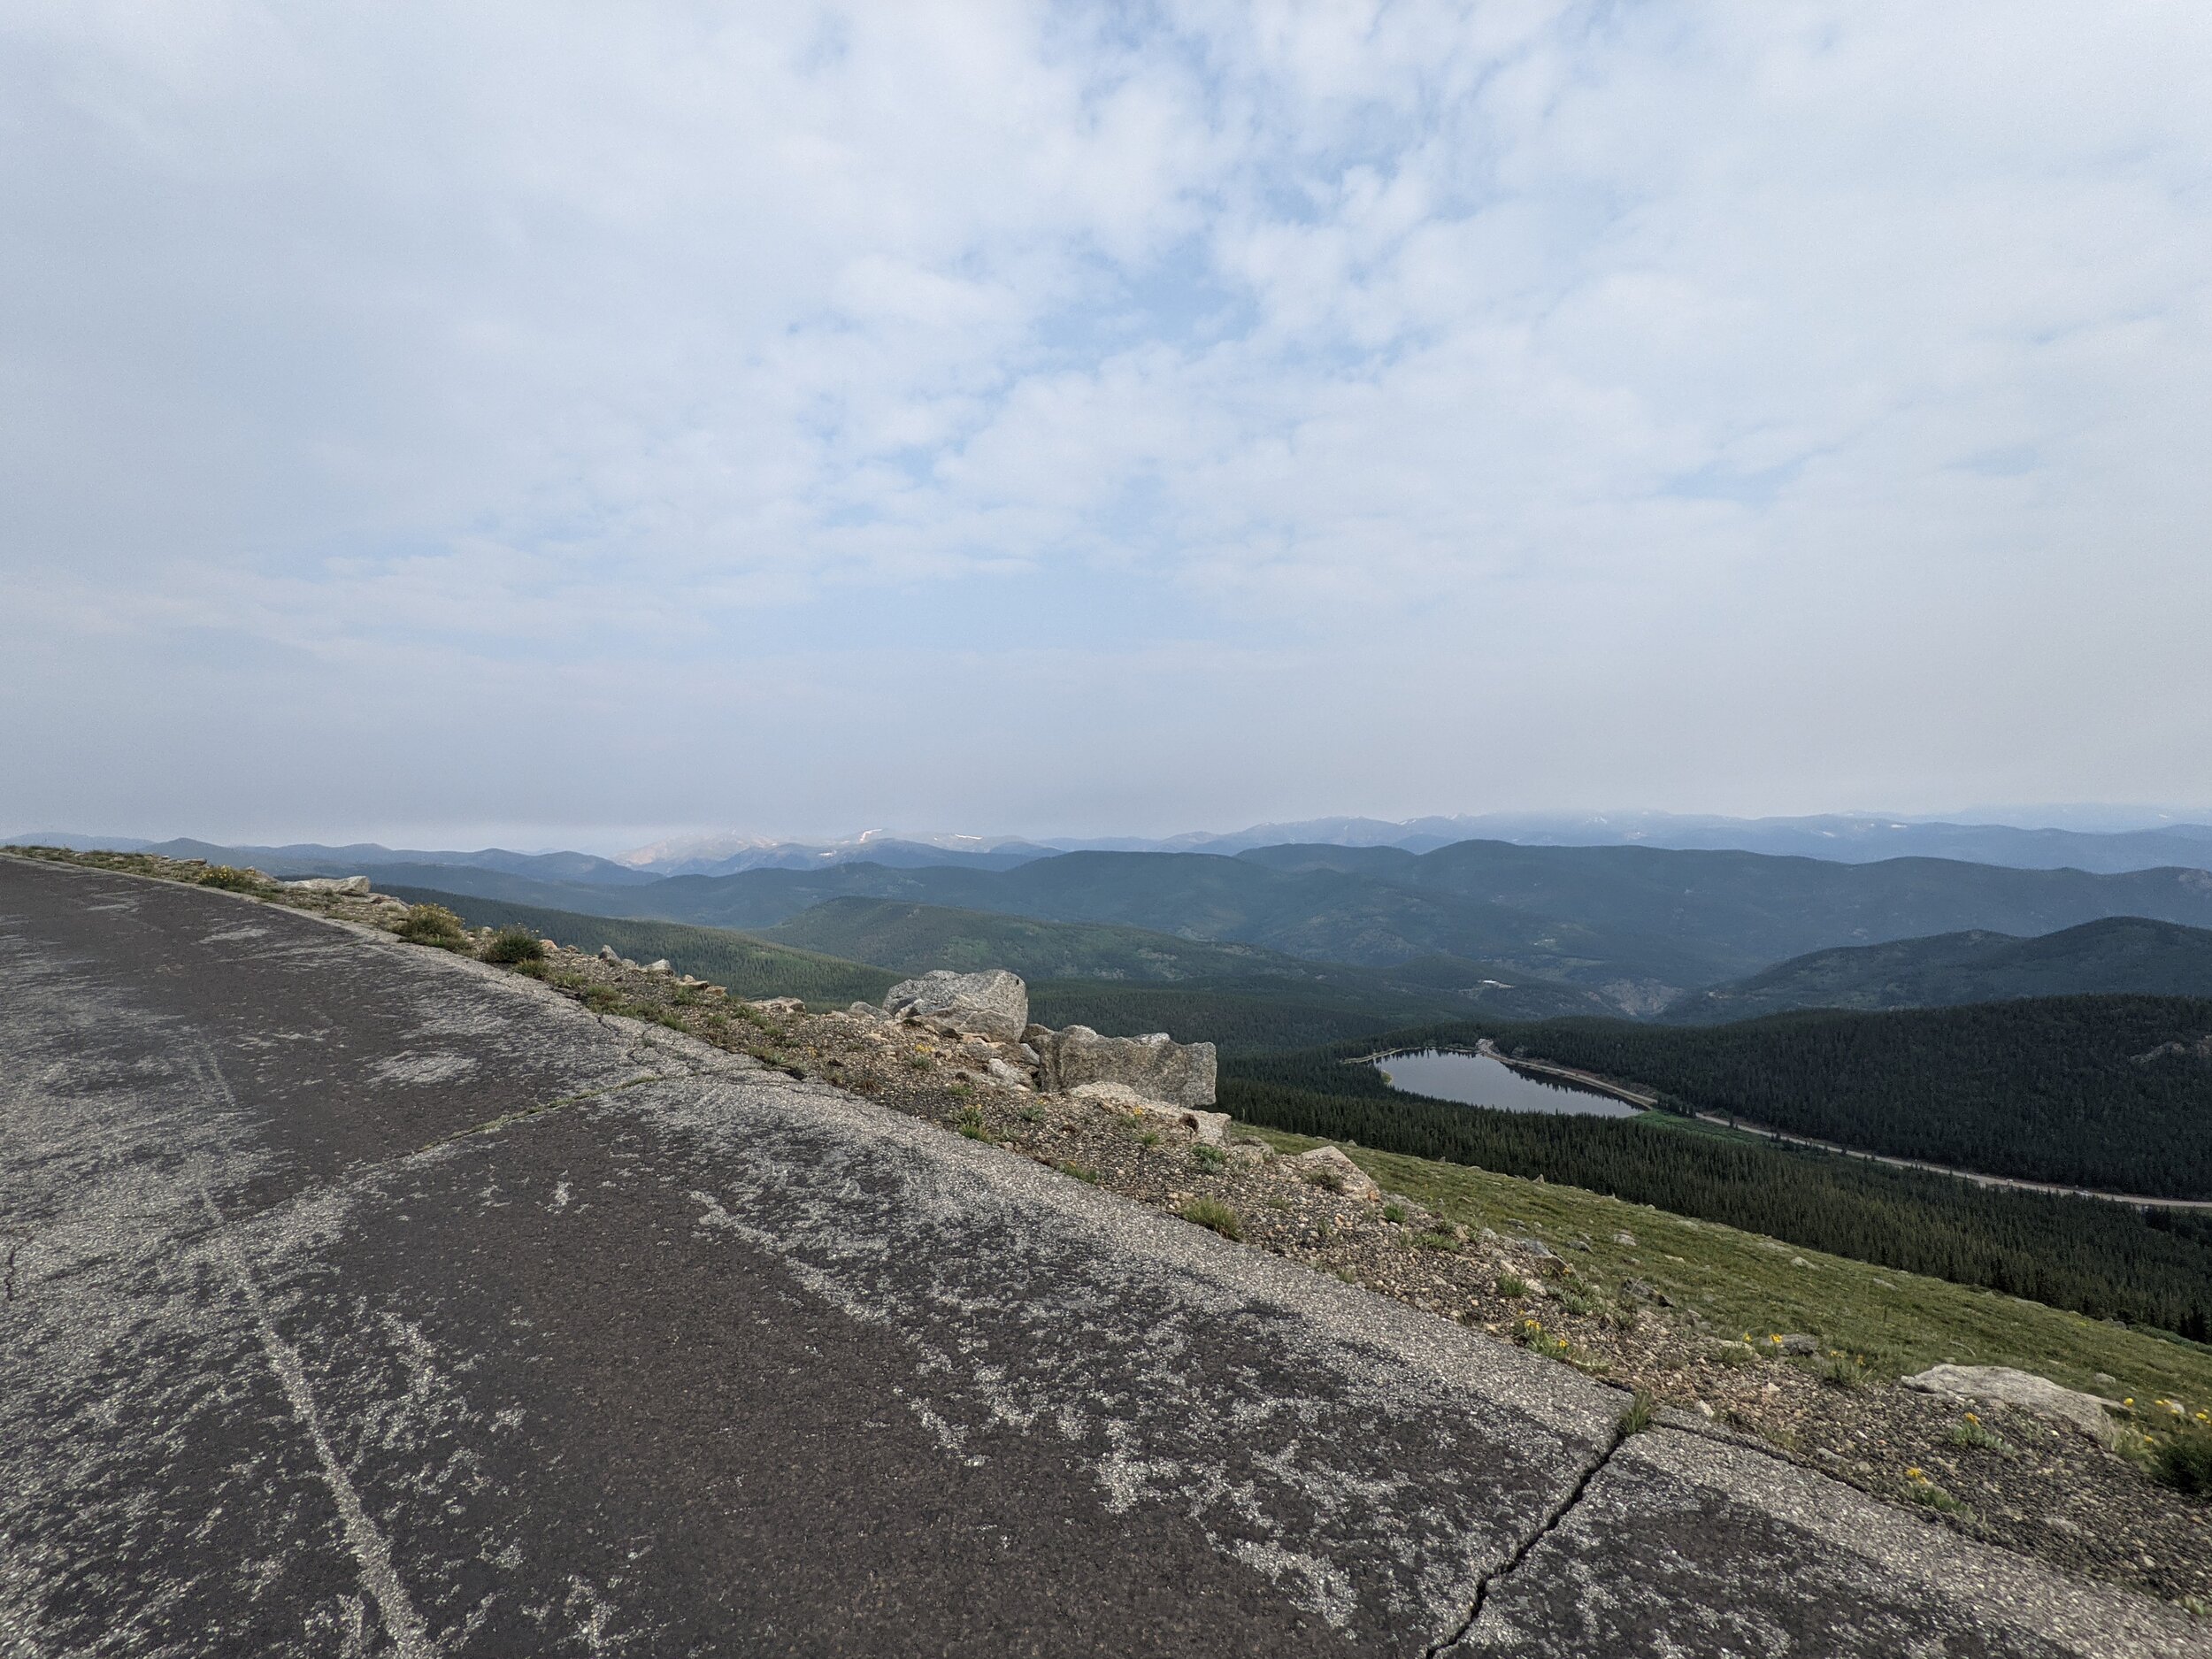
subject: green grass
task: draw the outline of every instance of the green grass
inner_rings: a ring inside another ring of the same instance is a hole
[[[1233,1208],[1216,1199],[1199,1196],[1187,1202],[1180,1211],[1184,1220],[1210,1229],[1233,1240],[1241,1239],[1241,1217]]]
[[[2008,1442],[1985,1425],[1977,1414],[1969,1413],[1955,1425],[1948,1437],[1951,1444],[1962,1449],[2002,1450],[2007,1448]]]
[[[2098,1320],[1983,1289],[1856,1262],[1563,1186],[1499,1175],[1479,1169],[1349,1147],[1345,1149],[1383,1187],[1465,1227],[1563,1240],[1583,1234],[1592,1248],[1577,1264],[1584,1279],[1609,1286],[1637,1277],[1703,1315],[1717,1337],[1812,1332],[1832,1354],[1862,1357],[1870,1377],[1895,1378],[1940,1363],[2010,1365],[2101,1395],[2179,1398],[2193,1409],[2212,1408],[2212,1348]],[[1323,1143],[1307,1137],[1240,1124],[1238,1128],[1291,1154]],[[1613,1241],[1623,1230],[1637,1238],[1633,1248]],[[2119,1379],[2116,1385],[2095,1381],[2100,1371]]]
[[[245,870],[230,866],[218,865],[209,869],[196,878],[198,885],[234,891],[252,893],[265,890],[270,884],[264,879]]]
[[[484,949],[481,959],[495,964],[513,965],[542,961],[546,954],[540,938],[525,929],[511,926],[501,929]]]
[[[419,902],[402,920],[396,931],[399,936],[411,941],[441,949],[458,949],[465,941],[462,918],[452,910],[436,903]]]
[[[1624,1411],[1617,1424],[1617,1432],[1624,1438],[1645,1432],[1651,1425],[1656,1408],[1656,1400],[1648,1393],[1639,1389],[1633,1394],[1631,1404]]]
[[[2194,1427],[2170,1437],[2160,1445],[2153,1456],[2153,1474],[2164,1484],[2187,1494],[2201,1496],[2212,1495],[2212,1430]]]
[[[1905,1483],[1904,1494],[1910,1502],[1942,1513],[1970,1516],[1972,1512],[1966,1505],[1944,1488],[1924,1476],[1916,1474]]]

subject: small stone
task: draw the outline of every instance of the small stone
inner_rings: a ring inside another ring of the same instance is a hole
[[[1783,1355],[1798,1357],[1809,1357],[1816,1355],[1819,1350],[1819,1342],[1815,1336],[1806,1333],[1790,1333],[1782,1335],[1777,1347]]]
[[[998,1081],[1025,1089],[1031,1087],[1031,1079],[1026,1072],[1000,1058],[993,1056],[987,1063],[985,1069],[988,1075]]]
[[[541,939],[539,942],[541,949],[549,953],[560,950],[560,946],[552,939]]]
[[[600,960],[611,964],[618,963],[622,959],[611,944],[603,944],[596,954]]]
[[[1708,1420],[1713,1420],[1716,1415],[1714,1409],[1710,1404],[1701,1399],[1695,1402],[1694,1408],[1701,1416]]]
[[[662,958],[654,961],[647,965],[644,971],[649,973],[659,975],[668,975],[673,972],[669,959]]]
[[[1636,1248],[1637,1240],[1633,1234],[1624,1230],[1620,1230],[1612,1234],[1614,1243],[1627,1248]]]
[[[1321,1183],[1349,1196],[1368,1201],[1379,1201],[1382,1194],[1379,1187],[1338,1147],[1328,1145],[1311,1149],[1294,1160],[1302,1175],[1322,1177]]]

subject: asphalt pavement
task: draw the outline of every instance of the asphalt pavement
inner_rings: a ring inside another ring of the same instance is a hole
[[[1755,1453],[1669,1429],[1619,1439],[1624,1395],[1555,1363],[1120,1200],[1008,1153],[657,1029],[596,1016],[525,978],[235,895],[65,866],[0,859],[0,1654],[449,1655],[1304,1654],[2124,1655],[2203,1653],[2203,1626],[2129,1593],[2073,1582]]]

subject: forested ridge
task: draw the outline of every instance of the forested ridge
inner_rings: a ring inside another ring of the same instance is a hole
[[[1801,1010],[1723,1026],[1666,1027],[1585,1019],[1482,1027],[1506,1048],[1644,1085],[1687,1106],[1861,1148],[2004,1176],[2163,1197],[2212,1198],[2212,999],[2093,995],[2030,999],[1959,1007],[1877,1011]]]
[[[1657,1123],[1653,1120],[1504,1112],[1431,1101],[1393,1090],[1356,1058],[1368,1045],[1356,1041],[1296,1054],[1225,1061],[1220,1103],[1240,1118],[1275,1128],[1574,1186],[1863,1261],[2000,1291],[2090,1315],[2151,1325],[2202,1341],[2212,1330],[2212,1217],[1979,1187],[1949,1178]]]

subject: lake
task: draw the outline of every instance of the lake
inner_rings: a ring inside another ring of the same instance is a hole
[[[1640,1109],[1612,1096],[1519,1072],[1491,1056],[1468,1053],[1430,1050],[1387,1056],[1374,1064],[1394,1088],[1461,1103],[1517,1111],[1636,1117]]]

